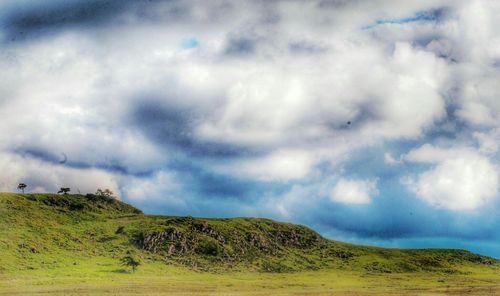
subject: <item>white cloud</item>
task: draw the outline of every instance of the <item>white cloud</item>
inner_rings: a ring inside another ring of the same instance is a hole
[[[314,194],[316,193],[317,188],[313,188],[305,186],[294,185],[290,191],[276,199],[272,199],[270,203],[267,205],[268,209],[272,212],[277,212],[281,217],[285,219],[289,219],[293,217],[297,209],[304,209],[304,200],[307,199],[309,203],[315,198]]]
[[[387,152],[385,153],[384,154],[384,163],[385,163],[392,166],[395,165],[396,165],[401,163],[401,160],[395,159],[391,153]]]
[[[425,144],[417,149],[412,150],[402,157],[404,160],[412,162],[429,163],[431,164],[436,163],[444,159],[449,158],[457,157],[467,151],[463,150],[455,149],[448,149],[450,150],[438,148],[430,144]]]
[[[500,78],[499,64],[500,58],[500,31],[496,28],[500,27],[500,21],[496,15],[500,9],[500,3],[496,1],[476,1],[466,2],[457,9],[456,31],[450,37],[461,52],[461,62],[454,67],[461,91],[459,97],[460,107],[457,114],[471,123],[488,127],[500,127],[500,107],[498,82]]]
[[[308,153],[301,151],[283,150],[279,150],[267,156],[255,158],[250,158],[233,162],[228,165],[220,165],[215,167],[219,172],[242,177],[252,178],[263,181],[286,181],[300,179],[306,177],[311,170],[315,162],[314,158]]]
[[[360,36],[361,40],[343,39],[327,53],[311,58],[298,58],[277,52],[272,61],[242,61],[245,67],[237,66],[244,71],[235,70],[233,64],[226,65],[233,78],[226,81],[227,101],[218,108],[219,112],[200,124],[197,130],[198,136],[208,139],[247,145],[261,145],[291,149],[311,141],[317,146],[345,145],[351,137],[357,139],[349,143],[358,147],[384,139],[419,136],[422,130],[444,115],[444,100],[440,95],[440,86],[447,73],[444,63],[432,54],[414,49],[407,43],[396,43],[394,52],[388,55],[380,48],[378,42]],[[351,130],[341,130],[349,120],[353,123]],[[365,71],[368,63],[373,71]],[[321,63],[323,67],[313,67],[317,63]],[[222,73],[213,77],[221,79]]]
[[[337,183],[333,189],[331,193],[331,200],[337,202],[351,204],[367,204],[371,202],[373,196],[378,194],[377,182],[372,180],[352,180],[341,178]]]
[[[135,203],[152,202],[161,203],[171,208],[185,208],[188,206],[180,194],[182,191],[182,186],[178,181],[175,173],[167,171],[159,171],[153,176],[148,178],[132,177],[125,177],[120,180],[121,189],[126,197]]]
[[[472,135],[477,141],[479,145],[479,151],[486,154],[491,154],[495,153],[499,150],[500,136],[500,128],[498,128],[494,130],[490,130],[489,132],[476,132]]]
[[[287,191],[283,193],[266,196],[263,206],[259,209],[268,216],[276,216],[280,219],[291,220],[299,218],[307,218],[307,212],[316,212],[318,205],[321,205],[321,202],[327,200],[332,192],[333,184],[335,184],[336,175],[330,176],[316,176],[310,179],[309,182],[301,184],[295,184]]]
[[[420,174],[416,177],[406,177],[403,181],[417,196],[434,207],[452,210],[473,210],[486,205],[498,198],[499,182],[500,177],[498,167],[491,163],[487,157],[469,149],[443,149],[434,147],[430,145],[425,145],[417,149],[411,151],[403,158],[407,161],[432,164],[433,168]]]
[[[18,183],[22,182],[28,185],[26,192],[57,192],[60,187],[70,187],[73,193],[91,193],[95,192],[97,188],[107,188],[118,194],[118,179],[114,175],[98,169],[82,169],[70,168],[63,165],[52,164],[35,159],[22,157],[18,155],[6,153],[0,153],[0,172],[4,172],[0,181],[0,191],[15,191]]]

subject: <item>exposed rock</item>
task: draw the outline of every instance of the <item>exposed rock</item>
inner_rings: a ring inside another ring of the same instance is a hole
[[[166,261],[174,261],[184,265],[192,267],[196,263],[197,268],[205,268],[197,260],[216,260],[233,266],[243,262],[251,263],[264,256],[278,256],[291,249],[322,248],[325,244],[326,240],[316,233],[306,227],[273,222],[268,220],[260,221],[250,219],[247,223],[240,226],[236,225],[213,224],[206,221],[198,221],[190,217],[176,217],[165,220],[165,229],[149,232],[142,232],[135,235],[133,241],[138,247],[153,253],[161,254]],[[279,268],[273,263],[273,270],[286,270],[285,266]],[[349,257],[347,253],[339,256]],[[308,262],[303,257],[301,260]]]

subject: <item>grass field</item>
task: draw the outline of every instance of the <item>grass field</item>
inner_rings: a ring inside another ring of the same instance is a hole
[[[277,295],[500,295],[500,265],[498,260],[459,250],[402,250],[358,246],[324,239],[305,227],[262,219],[206,219],[186,217],[168,217],[144,215],[132,207],[111,199],[83,196],[56,196],[52,194],[27,195],[0,193],[0,295],[19,295],[40,294],[65,295]],[[131,254],[140,260],[141,264],[135,273],[119,261],[126,254]]]
[[[264,273],[246,272],[217,273],[197,272],[179,267],[175,267],[153,262],[146,263],[134,273],[126,272],[115,261],[104,258],[96,258],[71,266],[3,274],[0,283],[0,295],[48,293],[59,295],[93,294],[126,295],[142,294],[147,295],[317,295],[402,295],[460,295],[464,294],[483,295],[498,295],[500,288],[498,272],[475,272],[465,275],[452,275],[431,273],[371,274],[331,270],[289,273]]]

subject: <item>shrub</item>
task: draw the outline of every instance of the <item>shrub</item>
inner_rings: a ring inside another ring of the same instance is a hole
[[[222,253],[222,249],[217,240],[214,239],[210,237],[206,237],[201,240],[200,240],[196,249],[196,251],[198,254],[216,257],[217,256],[218,256]]]

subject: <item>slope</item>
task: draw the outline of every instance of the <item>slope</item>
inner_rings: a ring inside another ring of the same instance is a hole
[[[143,268],[154,274],[183,270],[213,274],[296,274],[309,273],[352,276],[407,275],[411,277],[424,277],[428,275],[455,276],[464,279],[488,275],[486,282],[490,285],[500,280],[500,262],[496,259],[479,255],[464,250],[446,249],[389,249],[354,245],[326,239],[307,227],[265,219],[249,218],[216,219],[146,215],[136,208],[112,198],[93,195],[69,195],[0,193],[0,279],[12,280],[25,277],[33,280],[32,275],[49,275],[53,278],[79,272],[91,277],[114,276],[113,274],[92,274],[99,267],[116,274],[129,272],[119,264],[122,257],[130,255],[140,259]]]

